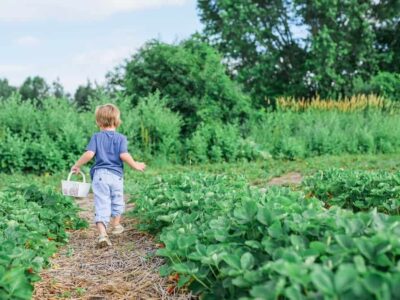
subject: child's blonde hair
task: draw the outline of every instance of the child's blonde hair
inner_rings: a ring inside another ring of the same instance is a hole
[[[116,106],[112,104],[103,104],[105,105],[98,106],[96,109],[95,114],[96,118],[96,122],[99,127],[107,128],[108,127],[118,127],[122,123],[120,119],[120,112],[117,106]]]

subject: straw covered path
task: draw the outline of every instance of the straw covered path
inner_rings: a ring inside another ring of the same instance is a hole
[[[81,217],[87,219],[91,225],[87,229],[70,232],[70,241],[51,259],[51,267],[41,273],[42,280],[35,285],[34,299],[40,300],[49,299],[89,299],[93,300],[126,299],[192,299],[191,294],[176,293],[174,288],[175,284],[167,278],[159,277],[159,268],[163,263],[162,259],[154,255],[157,249],[157,245],[153,237],[135,229],[135,219],[124,218],[123,224],[126,230],[121,236],[111,238],[113,246],[107,249],[96,249],[96,241],[97,235],[95,227],[92,223],[93,209],[93,198],[77,199],[78,205],[82,208]],[[131,203],[128,208],[132,207]]]

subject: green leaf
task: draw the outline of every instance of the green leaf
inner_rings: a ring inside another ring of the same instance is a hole
[[[300,291],[300,288],[296,286],[291,286],[287,288],[286,288],[284,293],[287,298],[291,300],[301,300],[305,299],[305,298]]]
[[[367,272],[367,267],[366,269],[365,261],[363,257],[359,255],[356,255],[353,259],[354,262],[356,267],[357,271],[362,274]]]
[[[195,264],[188,262],[190,263],[181,263],[173,264],[172,267],[173,270],[181,274],[196,274],[194,273],[198,272],[198,268],[195,265]]]
[[[272,217],[270,212],[270,208],[266,207],[259,207],[257,213],[257,220],[261,223],[265,225],[270,225],[272,222]]]
[[[231,267],[236,269],[239,270],[241,269],[241,259],[237,256],[229,254],[227,254],[223,256],[223,260]]]
[[[195,244],[197,239],[195,235],[179,235],[177,240],[177,244],[179,248],[179,249],[183,249],[183,250],[187,249],[191,246]]]
[[[334,295],[334,287],[332,277],[332,273],[325,269],[319,266],[316,266],[314,270],[311,274],[311,280],[318,290],[325,294],[330,295]]]
[[[257,210],[257,206],[256,202],[252,201],[247,201],[243,203],[243,206],[236,208],[233,213],[235,218],[236,218],[242,223],[248,223],[253,221],[258,209]]]
[[[343,248],[349,250],[354,246],[353,240],[347,235],[334,235],[335,238],[339,245]]]
[[[301,236],[295,235],[292,234],[290,237],[290,241],[291,243],[294,247],[296,251],[299,251],[300,249],[304,249],[305,245],[305,241],[304,240]]]
[[[374,259],[374,254],[373,247],[371,242],[365,238],[360,238],[354,241],[357,247],[360,251],[367,259],[372,260]]]
[[[374,294],[378,292],[381,289],[385,282],[385,278],[380,274],[373,272],[375,273],[370,273],[364,278],[363,282],[365,287],[369,292]]]
[[[192,277],[189,275],[181,275],[179,278],[178,282],[177,284],[178,288],[182,288],[184,286],[189,282],[190,282],[190,281]]]
[[[334,276],[334,280],[336,291],[339,293],[343,293],[351,288],[353,283],[357,278],[357,272],[352,264],[344,264],[340,266],[339,267]]]
[[[255,261],[253,255],[251,253],[247,252],[241,256],[241,261],[240,259],[241,264],[241,268],[247,270],[252,269],[254,265]]]
[[[268,232],[270,236],[274,238],[278,238],[282,236],[283,234],[283,232],[281,224],[279,221],[275,221],[268,229]]]
[[[257,241],[253,240],[249,240],[245,242],[245,246],[246,245],[254,249],[261,249],[262,247],[261,243]]]
[[[169,265],[163,265],[159,268],[160,276],[164,277],[169,275],[171,273],[171,269]]]

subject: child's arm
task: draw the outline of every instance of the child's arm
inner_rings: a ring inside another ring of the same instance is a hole
[[[144,171],[146,167],[146,165],[145,164],[141,162],[137,162],[133,160],[132,156],[128,153],[127,152],[125,153],[121,153],[120,156],[121,160],[127,163],[130,167],[139,171]]]
[[[95,153],[92,151],[86,151],[79,159],[74,165],[71,169],[71,171],[75,173],[79,173],[80,171],[80,167],[88,162],[94,157]]]

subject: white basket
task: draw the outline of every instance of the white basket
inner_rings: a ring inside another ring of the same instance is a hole
[[[83,178],[83,182],[71,181],[70,181],[72,173],[74,172],[70,172],[68,177],[66,181],[62,179],[62,191],[63,195],[67,196],[71,196],[81,198],[87,197],[90,190],[91,185],[90,183],[86,183],[86,178],[83,172],[80,172]]]

